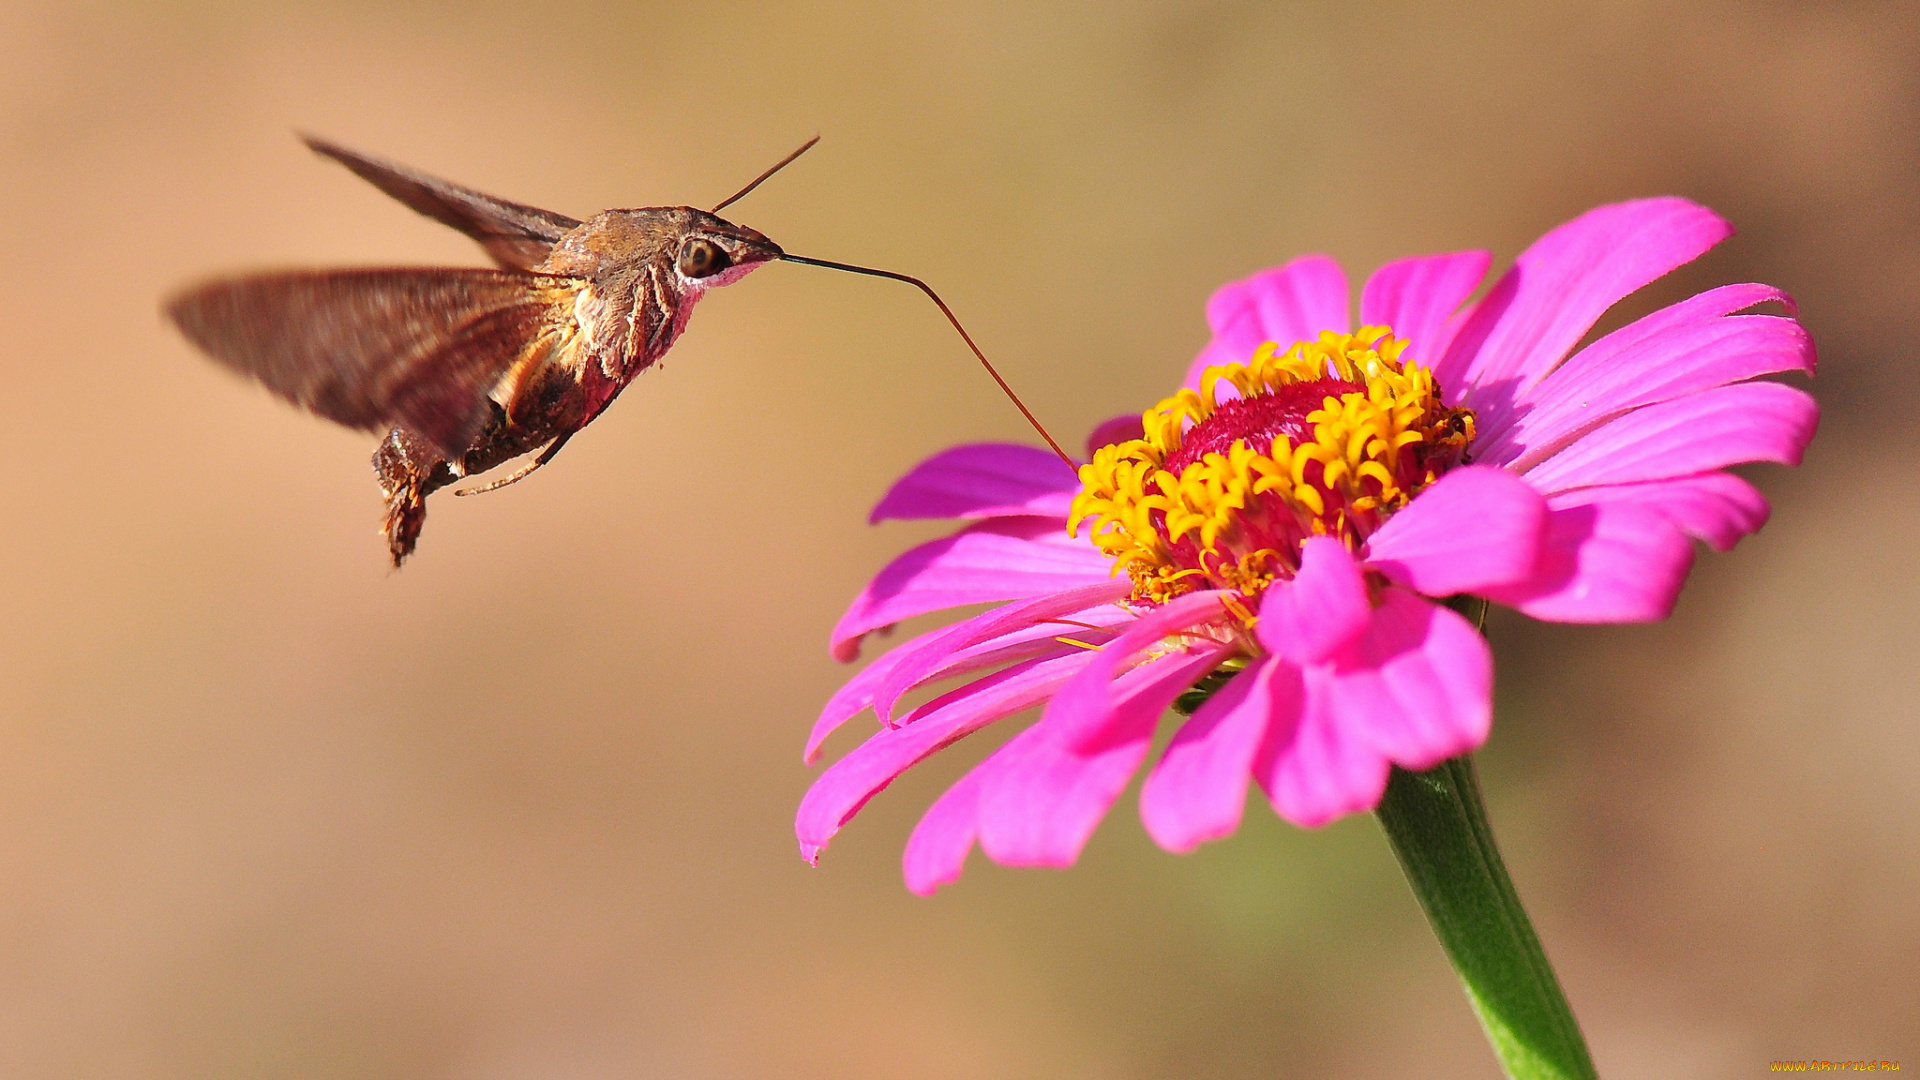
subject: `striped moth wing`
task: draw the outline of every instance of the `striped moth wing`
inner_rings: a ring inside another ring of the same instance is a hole
[[[555,361],[578,334],[574,301],[587,284],[584,279],[507,270],[431,268],[298,271],[219,279],[187,290],[167,303],[167,312],[189,339],[222,364],[263,384],[278,396],[342,425],[377,433],[399,426],[418,436],[447,459],[457,460],[491,418],[490,396],[510,372]]]
[[[531,270],[540,265],[562,237],[583,223],[566,215],[514,202],[471,189],[391,161],[364,154],[312,136],[302,136],[308,148],[339,163],[405,205],[476,240],[503,269]]]

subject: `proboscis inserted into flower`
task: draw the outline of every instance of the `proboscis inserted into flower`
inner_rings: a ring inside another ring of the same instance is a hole
[[[973,603],[1001,606],[905,642],[875,660],[827,703],[806,750],[811,762],[832,730],[871,707],[881,728],[824,773],[802,803],[795,828],[809,860],[873,796],[911,765],[984,726],[1043,703],[1042,716],[973,769],[930,807],[904,853],[908,886],[922,893],[955,879],[974,843],[1005,865],[1069,865],[1146,757],[1163,713],[1196,683],[1218,688],[1178,730],[1141,790],[1141,817],[1156,842],[1176,852],[1233,832],[1255,782],[1283,818],[1310,827],[1378,804],[1391,765],[1423,770],[1481,745],[1491,722],[1492,657],[1473,625],[1435,600],[1470,594],[1554,622],[1638,622],[1666,616],[1692,563],[1694,538],[1723,551],[1766,520],[1765,499],[1725,467],[1746,462],[1798,463],[1818,416],[1806,393],[1759,377],[1814,368],[1814,351],[1785,294],[1763,285],[1725,285],[1648,315],[1574,351],[1609,306],[1732,234],[1724,220],[1687,200],[1664,198],[1601,207],[1545,235],[1480,299],[1471,301],[1491,261],[1484,251],[1408,259],[1382,266],[1363,288],[1355,332],[1346,278],[1333,260],[1313,255],[1220,289],[1207,308],[1213,336],[1172,398],[1097,428],[1078,474],[1048,452],[1008,443],[957,446],[924,462],[893,486],[873,518],[969,518],[974,524],[895,559],[856,600],[832,635],[835,656],[852,660],[864,634],[916,615]],[[958,678],[961,685],[896,716],[896,703],[913,688]],[[1744,313],[1772,302],[1788,315]]]

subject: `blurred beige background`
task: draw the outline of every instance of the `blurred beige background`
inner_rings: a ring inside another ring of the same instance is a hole
[[[1501,258],[1592,203],[1670,191],[1709,202],[1744,232],[1632,308],[1726,281],[1765,280],[1796,292],[1822,351],[1823,429],[1804,470],[1757,470],[1775,521],[1731,555],[1704,558],[1675,618],[1661,626],[1590,630],[1498,620],[1501,714],[1482,766],[1513,869],[1609,1078],[1752,1077],[1775,1058],[1920,1059],[1920,736],[1914,656],[1920,633],[1920,363],[1920,23],[1911,4],[1485,4],[737,5],[10,4],[0,9],[0,350],[11,458],[0,482],[0,1071],[5,1077],[728,1078],[1496,1077],[1475,1022],[1370,819],[1303,834],[1256,808],[1239,836],[1183,859],[1152,848],[1127,797],[1073,872],[1005,871],[976,858],[960,885],[921,901],[899,884],[899,846],[927,800],[981,751],[957,750],[880,797],[813,870],[795,855],[790,813],[811,778],[798,753],[816,708],[847,673],[825,656],[826,631],[868,574],[934,529],[862,524],[892,476],[947,443],[1029,436],[928,304],[896,285],[777,265],[706,301],[677,350],[538,478],[483,500],[438,499],[417,561],[386,572],[366,438],[303,416],[200,361],[156,314],[164,291],[207,273],[269,265],[482,262],[478,249],[303,150],[289,132],[308,129],[508,197],[583,216],[606,206],[715,201],[816,131],[823,145],[729,214],[801,253],[914,271],[936,284],[1063,440],[1165,394],[1205,336],[1200,306],[1217,283],[1312,249],[1341,256],[1355,276],[1396,255],[1487,245]]]

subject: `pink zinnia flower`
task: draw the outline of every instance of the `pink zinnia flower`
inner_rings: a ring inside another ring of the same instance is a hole
[[[923,894],[957,878],[974,843],[1004,865],[1069,865],[1146,757],[1159,719],[1196,683],[1216,691],[1181,727],[1143,784],[1139,811],[1159,845],[1180,852],[1235,830],[1253,780],[1284,819],[1311,827],[1378,804],[1392,764],[1419,771],[1480,746],[1490,728],[1491,654],[1472,623],[1433,599],[1472,594],[1554,622],[1636,622],[1667,616],[1693,560],[1692,537],[1723,551],[1766,521],[1766,500],[1725,467],[1748,462],[1797,463],[1817,424],[1809,395],[1757,376],[1814,369],[1813,344],[1792,317],[1734,313],[1789,297],[1763,284],[1726,285],[1667,307],[1573,351],[1608,307],[1732,234],[1724,220],[1687,200],[1661,198],[1601,207],[1541,237],[1479,302],[1467,303],[1490,266],[1484,251],[1409,259],[1382,266],[1361,290],[1359,331],[1350,331],[1349,286],[1337,262],[1313,255],[1220,289],[1207,306],[1213,334],[1174,398],[1096,430],[1079,474],[1041,450],[1006,443],[958,446],[923,462],[888,491],[872,519],[961,518],[977,523],[895,559],[855,601],[831,637],[835,656],[852,660],[865,633],[938,609],[995,601],[1003,606],[900,644],[856,676],[827,705],[806,748],[809,762],[838,725],[872,707],[881,729],[826,771],[803,800],[795,827],[809,860],[866,801],[916,762],[985,725],[1044,702],[1044,713],[935,801],[903,855],[908,888]],[[972,680],[898,716],[894,706],[912,688],[965,675]]]

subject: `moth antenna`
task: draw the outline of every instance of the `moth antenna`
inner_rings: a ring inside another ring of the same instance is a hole
[[[999,387],[1046,443],[1064,463],[1077,472],[1079,466],[1058,444],[986,357],[948,306],[923,280],[907,275],[883,270],[783,253],[780,258],[786,261],[901,281],[919,288],[937,305]]]
[[[765,171],[736,193],[712,208],[710,212],[717,215],[723,209],[744,197],[776,173],[791,163],[820,141],[821,136],[815,135],[780,161]]]

